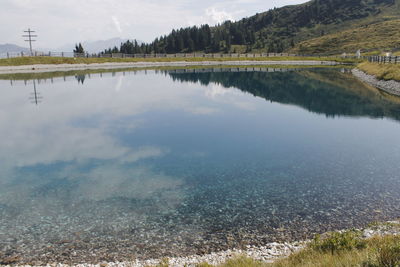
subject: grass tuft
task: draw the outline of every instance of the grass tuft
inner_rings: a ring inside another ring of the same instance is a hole
[[[332,254],[337,253],[341,251],[347,251],[355,249],[362,249],[366,247],[366,241],[362,239],[362,232],[358,230],[351,230],[343,232],[335,232],[329,233],[323,238],[319,235],[316,236],[310,245],[311,249],[318,251],[325,252],[329,252]]]
[[[400,81],[400,64],[383,64],[367,62],[366,62],[359,64],[357,67],[368,74],[373,75],[378,79],[383,80],[393,80]]]
[[[350,231],[330,233],[323,236],[318,236],[304,249],[297,253],[293,254],[286,258],[278,260],[273,263],[264,263],[245,257],[240,257],[234,258],[221,265],[215,266],[205,263],[197,265],[197,267],[348,267],[352,266],[357,267],[400,267],[400,235],[377,236],[365,240],[361,238],[361,231],[349,230]]]

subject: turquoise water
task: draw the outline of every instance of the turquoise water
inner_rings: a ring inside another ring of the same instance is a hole
[[[274,241],[307,239],[316,233],[362,225],[374,221],[400,217],[400,99],[364,86],[344,70],[277,70],[267,73],[265,69],[206,69],[196,70],[119,72],[98,74],[83,74],[25,81],[7,80],[0,81],[0,167],[0,257],[17,256],[20,263],[45,263],[59,261],[68,263],[109,261],[193,254],[263,244]]]

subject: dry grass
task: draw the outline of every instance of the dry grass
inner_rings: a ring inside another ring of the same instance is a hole
[[[328,235],[321,241],[315,241],[307,248],[287,258],[279,260],[271,264],[259,262],[245,257],[234,258],[219,266],[214,266],[207,264],[201,264],[197,267],[347,267],[351,266],[358,267],[400,267],[400,236],[396,236],[374,237],[365,241],[361,240],[358,235],[354,235],[354,231],[349,231],[342,234],[332,234]],[[333,249],[325,250],[319,245],[330,244],[334,244]],[[365,246],[359,246],[359,241],[365,242]]]
[[[208,58],[204,57],[196,58],[130,58],[74,58],[52,57],[17,57],[19,58],[0,59],[0,66],[17,66],[24,65],[47,64],[82,64],[105,63],[126,62],[124,63],[137,62],[173,62],[182,61],[191,62],[214,61],[218,62],[235,61],[291,61],[314,60],[318,61],[323,60],[334,61],[346,63],[352,63],[356,62],[355,60],[329,57],[261,57],[255,58],[251,57],[229,58]]]
[[[384,64],[365,62],[358,65],[358,68],[363,71],[371,75],[373,75],[382,80],[393,80],[400,81],[400,64]]]
[[[297,53],[306,54],[325,53],[340,54],[344,52],[349,53],[355,53],[358,49],[362,49],[364,51],[369,51],[373,50],[382,52],[395,50],[400,48],[400,20],[395,20],[387,21],[371,24],[367,23],[358,27],[343,31],[304,41],[296,45],[292,52]]]
[[[270,266],[266,263],[263,263],[259,261],[256,261],[252,259],[245,257],[238,257],[229,260],[225,263],[217,267],[266,267]],[[202,263],[202,264],[197,265],[197,267],[216,267],[214,266],[206,263]]]
[[[275,263],[267,266],[274,267],[323,267],[327,266],[332,267],[357,266],[363,266],[361,265],[369,256],[367,250],[359,251],[347,251],[336,254],[322,253],[310,250],[307,250],[292,256],[287,259],[281,260]]]

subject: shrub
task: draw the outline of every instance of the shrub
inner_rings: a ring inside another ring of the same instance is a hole
[[[318,234],[314,239],[311,244],[311,248],[317,251],[326,252],[330,252],[333,254],[340,251],[346,251],[356,249],[362,249],[366,247],[366,241],[362,239],[362,235],[361,231],[353,230],[348,230],[350,231],[328,233],[326,237],[321,238]]]

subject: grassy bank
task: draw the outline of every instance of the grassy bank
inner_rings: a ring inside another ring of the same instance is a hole
[[[191,58],[120,58],[80,58],[46,57],[17,57],[19,58],[0,59],[0,66],[19,66],[23,65],[46,64],[82,64],[105,63],[115,63],[154,62],[173,62],[182,61],[191,62],[214,61],[218,62],[233,61],[301,61],[305,60],[328,61],[334,61],[342,63],[358,63],[353,59],[345,59],[333,57],[261,57],[255,58],[251,57],[229,58],[209,58],[205,57]]]
[[[400,236],[391,235],[385,236],[376,236],[369,239],[363,239],[361,231],[352,230],[341,233],[336,232],[328,234],[323,238],[318,237],[310,243],[307,248],[285,259],[279,260],[274,263],[269,264],[256,261],[249,258],[242,257],[231,260],[217,267],[327,267],[325,266],[334,267],[354,266],[365,267],[396,267],[400,266]],[[201,264],[197,267],[216,267],[208,264]]]
[[[352,230],[333,232],[327,233],[323,235],[317,235],[304,249],[285,258],[279,259],[272,263],[261,262],[244,256],[239,256],[219,265],[211,265],[207,263],[198,264],[197,267],[400,267],[400,222],[389,222],[387,223],[372,223],[366,230],[370,237],[365,239],[364,234],[364,230]],[[164,259],[160,264],[154,267],[169,267],[168,259]]]
[[[376,76],[378,79],[385,80],[393,80],[400,81],[400,64],[384,64],[365,62],[358,65],[358,68],[368,74]]]

